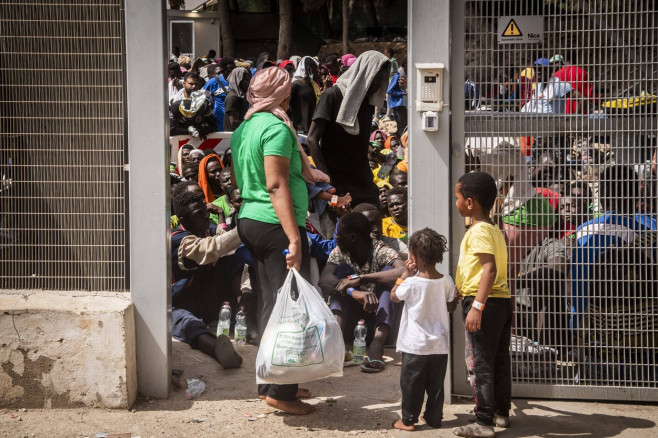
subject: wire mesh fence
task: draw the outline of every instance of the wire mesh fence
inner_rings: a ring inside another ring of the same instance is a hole
[[[493,174],[501,192],[493,215],[507,236],[509,255],[508,275],[516,310],[511,350],[515,385],[528,385],[657,388],[658,298],[656,156],[658,129],[658,14],[652,1],[549,1],[507,2],[470,0],[466,2],[465,29],[466,170],[481,169]],[[501,32],[517,38],[518,42],[507,42]],[[535,42],[520,41],[531,33]],[[529,29],[527,23],[538,20],[539,24]]]
[[[127,290],[127,258],[125,145],[123,1],[119,0],[24,0],[0,2],[0,172],[2,176],[0,218],[0,289],[111,290]]]

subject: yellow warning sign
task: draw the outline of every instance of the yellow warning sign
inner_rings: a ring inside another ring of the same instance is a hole
[[[502,35],[504,37],[511,37],[522,36],[522,33],[519,28],[514,19],[510,19],[510,20],[505,29]]]
[[[543,16],[526,16],[519,15],[515,16],[504,16],[498,17],[497,28],[498,44],[528,44],[539,43],[543,41],[544,25],[544,20]]]

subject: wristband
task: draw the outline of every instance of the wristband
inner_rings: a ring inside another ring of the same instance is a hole
[[[403,280],[400,276],[396,281],[395,284],[398,286],[402,284],[404,280],[404,278]]]
[[[351,287],[347,289],[347,293],[349,296],[353,296],[352,295],[355,290],[355,289]]]
[[[226,223],[222,223],[217,225],[218,227],[223,229],[227,229],[229,228],[227,224]]]
[[[333,195],[331,198],[330,202],[330,206],[334,207],[337,206],[338,201],[338,197],[337,195]]]
[[[472,304],[472,307],[478,310],[483,311],[485,304],[478,301],[474,300]]]

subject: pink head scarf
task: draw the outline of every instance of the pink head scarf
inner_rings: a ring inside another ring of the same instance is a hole
[[[341,57],[342,62],[344,66],[348,66],[352,64],[354,61],[348,64],[349,60],[352,59],[356,60],[356,56],[352,54],[346,54]]]
[[[306,181],[313,184],[317,182],[329,182],[329,177],[318,169],[311,168],[309,159],[302,147],[296,134],[291,120],[280,105],[289,97],[291,88],[291,79],[289,73],[284,69],[277,67],[269,67],[258,71],[254,76],[247,92],[247,99],[251,106],[245,116],[244,120],[249,120],[256,112],[269,112],[284,122],[292,131],[295,136],[302,160],[302,172]]]

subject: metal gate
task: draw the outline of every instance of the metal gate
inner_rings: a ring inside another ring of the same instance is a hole
[[[125,291],[128,285],[127,262],[126,156],[125,151],[125,77],[124,7],[122,0],[49,0],[1,1],[0,8],[0,173],[3,182],[0,188],[0,289],[36,289],[114,291]]]
[[[481,169],[491,173],[499,184],[500,194],[494,215],[508,237],[509,257],[508,275],[516,307],[512,343],[514,395],[519,396],[599,399],[658,400],[658,330],[656,198],[656,167],[658,87],[658,15],[653,1],[568,1],[546,0],[512,1],[466,0],[464,23],[466,170]]]

